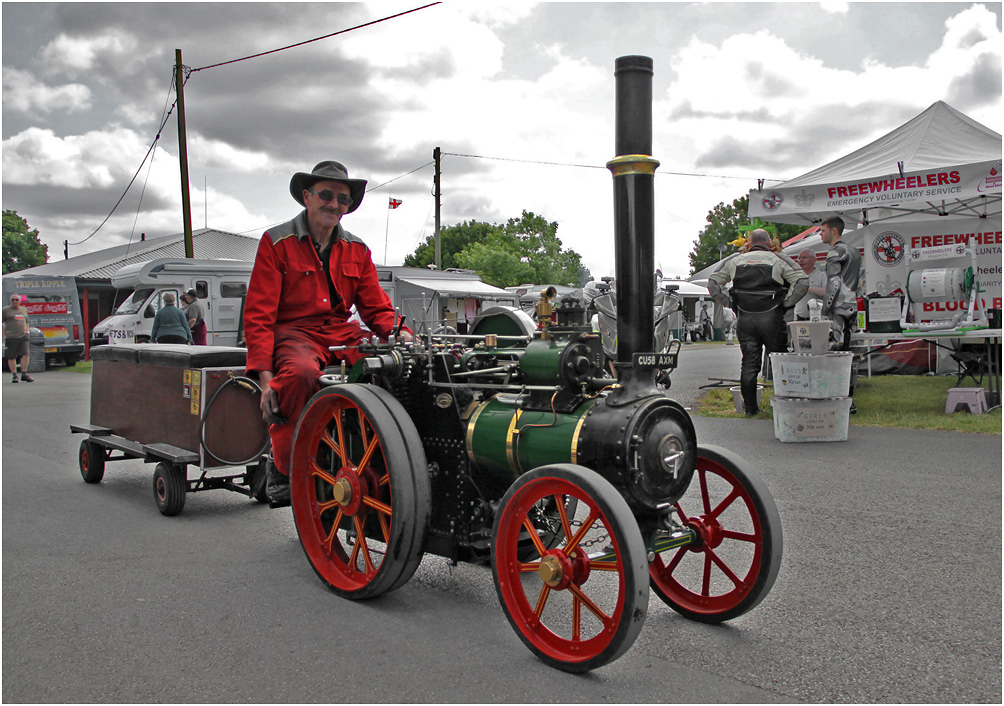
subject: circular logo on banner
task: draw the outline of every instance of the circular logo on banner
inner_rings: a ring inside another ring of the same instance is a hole
[[[762,203],[767,210],[772,210],[780,206],[783,201],[783,197],[777,193],[772,193],[763,198]]]
[[[891,267],[897,265],[904,260],[906,249],[905,239],[899,233],[891,231],[887,231],[879,234],[873,242],[872,249],[872,254],[875,261],[882,266]]]

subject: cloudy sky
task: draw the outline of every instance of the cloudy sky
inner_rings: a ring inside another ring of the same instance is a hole
[[[614,59],[629,53],[654,58],[654,156],[662,163],[656,178],[656,258],[666,275],[689,273],[687,257],[710,209],[754,189],[757,179],[782,180],[800,175],[868,143],[941,100],[1000,133],[1003,127],[1001,3],[606,3],[448,2],[317,42],[226,65],[209,67],[333,33],[424,5],[384,0],[378,3],[185,3],[179,4],[3,3],[3,209],[14,209],[38,230],[52,258],[61,258],[66,240],[72,255],[182,230],[177,124],[172,114],[148,163],[140,167],[175,96],[172,75],[176,48],[191,71],[185,93],[193,225],[259,236],[266,227],[292,218],[299,208],[287,192],[290,176],[324,159],[337,159],[371,184],[364,203],[344,224],[370,245],[377,263],[397,264],[434,230],[432,149],[443,149],[443,226],[471,219],[499,223],[528,210],[558,223],[562,244],[579,252],[595,277],[613,273],[611,176],[604,166],[614,155]],[[89,238],[111,211],[138,170],[135,183],[107,223]],[[387,208],[390,196],[404,202],[396,211]]]

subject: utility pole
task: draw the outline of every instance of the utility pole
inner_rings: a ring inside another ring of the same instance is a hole
[[[437,269],[442,269],[441,264],[441,248],[440,237],[441,221],[440,217],[441,213],[441,151],[440,147],[436,147],[433,154],[435,163],[434,176],[435,221],[435,264]]]
[[[189,185],[187,146],[187,137],[185,120],[184,89],[184,71],[181,50],[176,48],[176,64],[175,69],[176,87],[178,98],[178,117],[179,157],[181,173],[181,188],[184,230],[185,258],[194,258],[194,250]]]

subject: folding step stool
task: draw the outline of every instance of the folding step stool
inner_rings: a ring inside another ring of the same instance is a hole
[[[967,405],[972,415],[981,414],[987,412],[986,399],[984,388],[979,387],[957,387],[948,389],[945,411],[946,415],[956,412],[960,405]]]

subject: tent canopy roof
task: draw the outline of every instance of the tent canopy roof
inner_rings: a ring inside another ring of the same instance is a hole
[[[458,298],[465,298],[514,300],[517,296],[503,289],[498,288],[481,281],[477,276],[467,279],[462,279],[408,276],[397,276],[397,281],[404,282],[424,290]]]
[[[871,143],[832,162],[786,182],[782,185],[791,187],[872,178],[898,173],[901,169],[904,173],[986,161],[1002,156],[1001,135],[977,122],[942,101],[938,101],[911,120]]]
[[[1001,210],[1001,135],[966,116],[939,100],[916,117],[862,148],[807,173],[778,185],[750,191],[749,216],[776,222],[807,223],[817,222],[827,215],[840,214],[847,220],[860,223],[894,218],[913,219],[951,215],[971,217],[985,213],[998,215]]]

